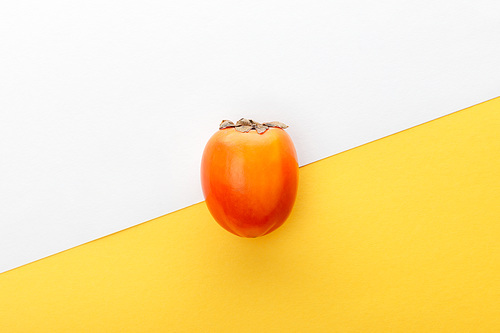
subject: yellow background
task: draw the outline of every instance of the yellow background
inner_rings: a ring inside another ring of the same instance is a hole
[[[285,225],[270,235],[256,239],[243,239],[226,232],[213,221],[204,204],[200,203],[129,229],[69,250],[0,275],[0,332],[370,332],[500,332],[500,98],[473,107],[300,168],[299,196],[293,213]]]

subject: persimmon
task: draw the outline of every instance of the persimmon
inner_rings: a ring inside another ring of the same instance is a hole
[[[203,152],[201,167],[201,183],[207,207],[214,218],[225,230],[242,237],[257,237],[270,233],[282,225],[291,213],[296,197],[298,185],[298,166],[296,150],[290,137],[284,129],[289,127],[279,122],[270,122],[261,124],[252,120],[242,118],[235,125],[232,121],[225,120],[221,123],[219,129],[209,140]]]

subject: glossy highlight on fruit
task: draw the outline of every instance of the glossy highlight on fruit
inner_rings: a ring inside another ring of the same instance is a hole
[[[220,125],[220,129],[209,139],[202,156],[201,173],[201,183],[207,206],[214,219],[226,230],[241,237],[258,237],[272,232],[284,223],[293,208],[297,192],[298,182],[298,165],[296,152],[292,140],[285,130],[287,126],[279,122],[270,122],[261,124],[254,121],[242,118],[235,124],[225,119]]]

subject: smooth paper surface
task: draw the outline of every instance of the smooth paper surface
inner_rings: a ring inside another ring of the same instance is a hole
[[[301,168],[297,202],[290,218],[281,228],[263,238],[243,239],[226,232],[212,218],[203,202],[118,233],[24,266],[0,275],[0,328],[2,332],[369,332],[496,332],[500,326],[499,240],[500,230],[500,98],[328,158]]]
[[[499,2],[483,0],[471,2],[443,1],[188,1],[3,1],[0,5],[0,272],[165,214],[203,200],[199,183],[199,166],[203,147],[222,119],[236,120],[242,117],[263,121],[279,120],[289,125],[288,131],[295,142],[301,166],[497,96],[500,89]]]

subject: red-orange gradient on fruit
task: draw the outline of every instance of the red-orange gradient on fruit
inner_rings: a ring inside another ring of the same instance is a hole
[[[257,237],[270,233],[283,224],[291,212],[296,198],[298,182],[298,165],[296,152],[290,136],[281,128],[270,128],[260,135],[254,130],[244,133],[230,127],[218,131],[211,137],[206,146],[203,154],[201,168],[201,177],[202,187],[208,209],[217,222],[228,231],[243,237]]]

